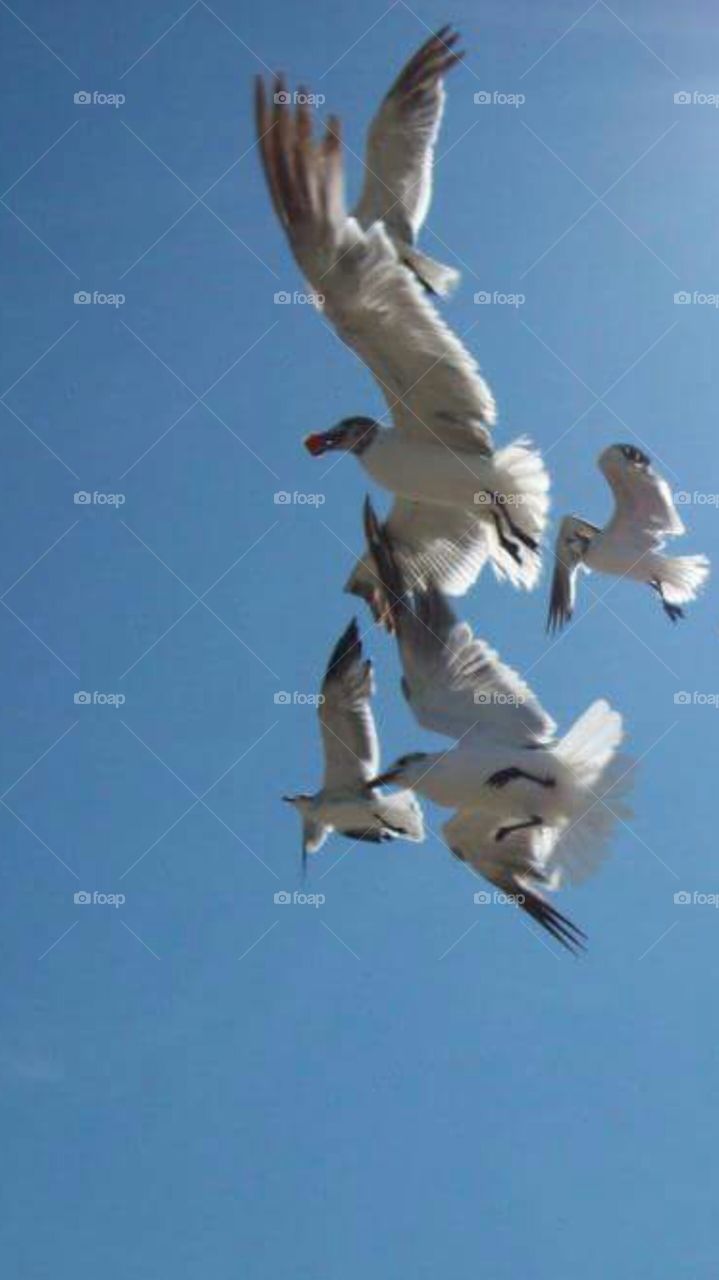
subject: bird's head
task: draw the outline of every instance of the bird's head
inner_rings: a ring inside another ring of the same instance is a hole
[[[347,451],[359,454],[370,444],[379,428],[379,424],[375,420],[365,417],[357,416],[343,419],[333,428],[326,432],[310,434],[304,440],[305,447],[312,456],[319,456],[329,451]]]
[[[428,752],[413,752],[401,756],[388,768],[371,780],[370,786],[392,785],[409,788],[415,786],[427,771],[427,761],[431,758]]]
[[[645,472],[651,468],[651,460],[645,452],[634,445],[620,443],[609,446],[602,452],[598,459],[598,466],[607,475],[613,474]]]

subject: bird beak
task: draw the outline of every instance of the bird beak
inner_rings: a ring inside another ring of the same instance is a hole
[[[292,803],[293,801],[293,797],[287,795],[283,795],[281,798],[283,802]]]
[[[332,449],[338,447],[341,439],[341,433],[333,430],[323,433],[316,433],[308,435],[304,441],[304,445],[308,452],[313,456],[319,456]]]

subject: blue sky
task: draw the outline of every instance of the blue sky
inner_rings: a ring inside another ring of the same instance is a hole
[[[462,266],[463,284],[446,315],[478,356],[500,403],[502,441],[528,431],[552,466],[555,516],[573,509],[601,523],[610,501],[593,459],[610,441],[641,440],[688,502],[686,550],[716,552],[718,310],[716,145],[719,39],[709,4],[637,3],[458,4],[447,14],[424,3],[242,7],[234,0],[119,5],[18,0],[0,4],[6,96],[0,217],[4,255],[2,598],[0,617],[5,744],[0,811],[3,880],[1,1085],[8,1208],[0,1234],[4,1275],[108,1280],[281,1275],[289,1280],[491,1275],[496,1280],[622,1274],[645,1280],[715,1275],[717,910],[703,900],[677,906],[674,893],[716,895],[717,624],[714,589],[672,630],[649,594],[622,582],[587,581],[575,626],[553,646],[544,637],[547,583],[527,598],[483,578],[461,607],[475,627],[528,677],[563,726],[601,694],[625,712],[631,751],[641,759],[633,816],[601,877],[559,903],[590,935],[590,954],[579,963],[543,944],[511,908],[475,906],[473,881],[433,835],[425,845],[351,849],[337,839],[310,869],[322,907],[274,905],[274,893],[299,888],[299,829],[280,793],[316,786],[321,766],[313,708],[274,695],[315,693],[327,653],[357,605],[339,591],[359,544],[364,478],[349,458],[331,470],[301,450],[302,435],[382,405],[370,378],[306,305],[276,305],[274,293],[304,288],[269,209],[253,145],[249,82],[258,69],[280,67],[328,98],[357,154],[374,104],[427,30],[451,17],[464,33],[468,64],[453,74],[425,248]],[[399,697],[395,655],[382,634],[369,632],[385,757],[425,744]],[[477,290],[522,293],[522,306],[474,304]],[[474,104],[479,91],[524,94],[522,106]],[[124,902],[75,903],[74,894],[124,895]],[[121,103],[74,101],[74,94],[125,95]],[[277,491],[320,498],[275,504]],[[73,302],[80,290],[116,301]]]

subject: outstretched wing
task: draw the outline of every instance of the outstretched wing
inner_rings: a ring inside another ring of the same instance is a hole
[[[551,828],[516,823],[503,826],[497,818],[477,810],[461,810],[442,827],[443,837],[454,854],[506,894],[523,910],[563,946],[573,952],[584,949],[586,935],[547,901],[540,890],[552,887],[548,864],[557,836]]]
[[[382,221],[398,240],[411,244],[422,226],[431,200],[433,159],[445,103],[444,76],[464,55],[455,49],[460,36],[446,25],[423,44],[407,63],[383,101],[370,127],[365,156],[366,175],[361,196],[354,212],[361,225],[368,228],[374,221]]]
[[[368,499],[364,505],[367,540],[394,620],[403,669],[402,688],[420,725],[457,740],[473,732],[491,732],[495,737],[505,738],[516,745],[550,741],[556,726],[520,675],[501,661],[495,651],[473,634],[470,625],[458,621],[445,596],[432,584],[410,591],[386,529],[381,527]]]
[[[346,213],[343,186],[343,167],[339,120],[330,116],[326,135],[320,143],[313,141],[310,108],[302,102],[293,115],[282,80],[276,82],[274,107],[270,113],[262,80],[257,81],[257,123],[260,152],[273,202],[296,259],[315,291],[323,297],[323,311],[342,339],[373,373],[387,400],[395,426],[458,448],[491,450],[489,431],[496,417],[493,397],[468,351],[441,318],[417,280],[404,268],[382,223],[376,223],[366,232]]]
[[[552,632],[558,631],[572,618],[576,595],[576,578],[592,539],[599,531],[597,527],[577,516],[565,516],[561,522],[555,546],[555,565],[552,581],[547,622],[547,631]]]
[[[397,498],[383,527],[390,541],[406,584],[412,589],[425,586],[431,581],[449,595],[463,595],[476,580],[490,553],[490,532],[486,524],[479,521],[472,512]],[[368,549],[357,562],[344,589],[367,600],[375,617],[388,622],[392,619],[373,558]]]
[[[357,622],[353,619],[339,640],[330,658],[321,689],[323,699],[319,708],[325,760],[324,788],[330,790],[366,782],[377,774],[380,757],[379,744],[371,704],[373,689],[372,665],[370,660],[364,660]]]

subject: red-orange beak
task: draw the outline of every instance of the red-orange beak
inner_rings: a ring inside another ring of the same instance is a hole
[[[304,441],[304,445],[308,452],[313,456],[320,456],[325,450],[327,446],[324,433],[315,433],[307,436]]]
[[[305,438],[304,444],[309,453],[313,456],[318,456],[330,450],[345,447],[345,432],[340,428],[335,428],[322,433],[311,434]]]

